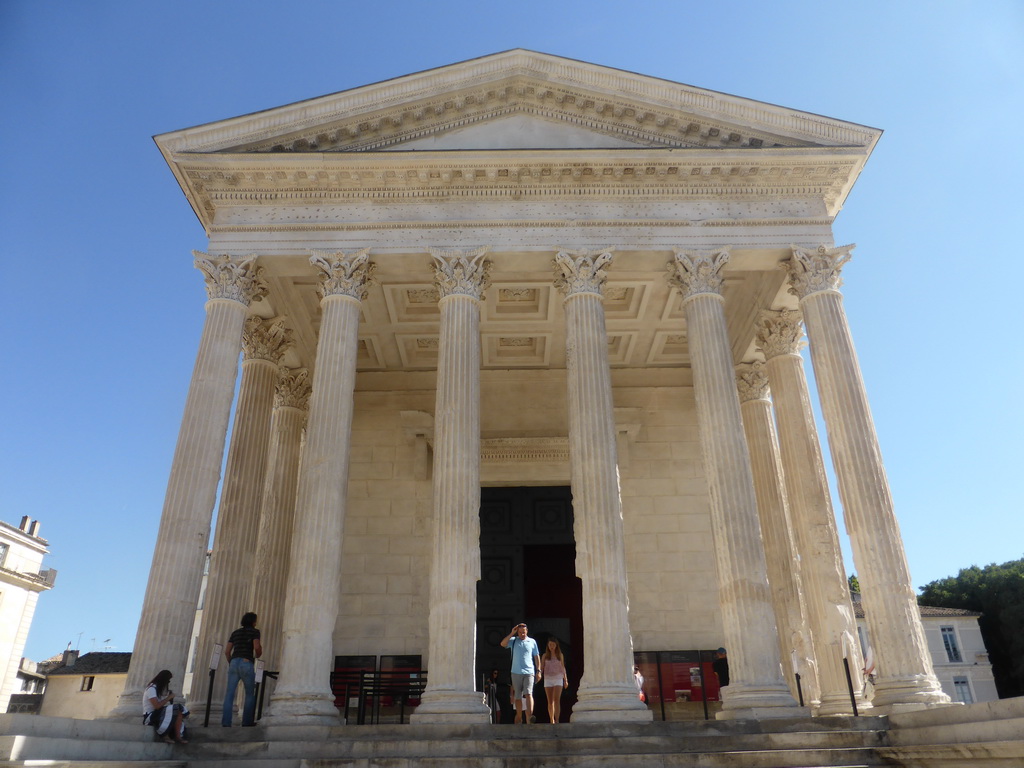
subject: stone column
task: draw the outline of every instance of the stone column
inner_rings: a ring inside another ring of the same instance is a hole
[[[418,723],[488,723],[490,712],[475,687],[476,625],[476,591],[480,573],[479,525],[480,499],[480,300],[488,282],[489,263],[484,258],[486,247],[466,253],[431,249],[435,279],[440,295],[440,333],[436,397],[433,478],[433,544],[430,574],[430,588],[428,681],[421,705],[411,719]]]
[[[339,608],[338,592],[347,497],[351,430],[361,301],[365,298],[374,267],[369,261],[367,248],[352,254],[315,252],[310,261],[320,272],[321,320],[306,439],[299,473],[283,628],[281,674],[271,702],[270,725],[338,724],[339,718],[330,687],[330,673],[333,663],[333,635]]]
[[[269,671],[279,671],[280,667],[285,588],[289,568],[301,443],[307,414],[311,385],[307,369],[286,369],[281,371],[277,382],[265,481],[263,492],[253,580],[251,605],[258,614],[264,652],[262,657]]]
[[[782,676],[780,659],[749,455],[742,423],[721,291],[723,280],[720,273],[728,259],[728,250],[713,252],[677,252],[670,266],[669,282],[681,291],[686,318],[689,355],[692,369],[701,445],[709,487],[720,604],[730,664],[730,685],[723,689],[723,709],[717,716],[724,719],[798,716],[806,713],[794,701]]]
[[[801,687],[805,702],[817,701],[819,693],[804,600],[800,569],[783,477],[783,472],[769,394],[768,378],[761,361],[738,368],[737,379],[743,424],[749,450],[770,588],[778,632],[781,659],[792,694],[797,695],[795,673],[801,674]]]
[[[820,445],[800,350],[802,333],[799,314],[784,310],[763,313],[756,328],[757,342],[764,355],[775,406],[782,463],[791,516],[800,556],[801,574],[821,692],[817,715],[853,713],[843,659],[846,650],[859,709],[871,706],[861,699],[862,684],[860,671],[863,667],[857,639],[856,622]]]
[[[266,468],[274,392],[280,360],[291,344],[291,333],[280,319],[269,323],[251,315],[246,321],[243,337],[243,353],[242,374],[221,495],[197,649],[197,664],[206,663],[216,643],[224,644],[232,631],[240,625],[240,616],[253,608],[251,601],[252,576],[255,565],[256,542],[259,525],[259,509]],[[210,680],[201,667],[195,671],[190,699],[192,709],[198,713],[205,710]],[[223,668],[214,680],[210,712],[221,712],[227,676]]]
[[[585,667],[571,718],[573,722],[651,721],[652,714],[638,698],[632,674],[633,658],[629,623],[623,523],[616,446],[616,433],[603,304],[605,269],[612,258],[610,250],[589,252],[559,251],[555,257],[556,286],[563,295],[566,326],[569,446],[576,543],[576,569],[582,583]]]
[[[169,669],[180,684],[187,666],[187,655],[200,591],[237,372],[243,327],[250,302],[266,295],[266,284],[254,257],[213,257],[194,251],[195,266],[203,272],[209,299],[206,305],[206,317],[171,468],[159,530],[126,685],[110,716],[137,720],[143,688],[161,669]]]
[[[840,272],[854,245],[833,248],[822,247],[809,251],[794,246],[788,272],[792,291],[799,299],[810,344],[810,352],[846,522],[862,592],[863,607],[876,659],[877,679],[873,704],[884,713],[900,709],[912,709],[950,702],[934,674],[876,434],[859,365],[842,302]]]

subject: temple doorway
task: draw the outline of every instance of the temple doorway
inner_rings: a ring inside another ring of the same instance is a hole
[[[499,674],[499,703],[507,721],[511,722],[511,703],[508,697],[510,654],[499,644],[517,622],[525,621],[543,653],[548,637],[557,637],[562,648],[569,677],[569,687],[562,695],[561,721],[568,722],[584,666],[581,583],[575,572],[575,547],[571,490],[568,486],[550,487],[487,487],[481,491],[481,574],[477,598],[477,680],[483,680],[496,668]],[[549,722],[544,692],[540,683],[534,692],[536,722]]]

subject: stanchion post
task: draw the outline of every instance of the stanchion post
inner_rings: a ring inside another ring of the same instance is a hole
[[[203,728],[208,727],[209,723],[210,713],[214,683],[216,672],[219,666],[223,646],[215,642],[209,664],[209,681],[207,697],[205,709]]]

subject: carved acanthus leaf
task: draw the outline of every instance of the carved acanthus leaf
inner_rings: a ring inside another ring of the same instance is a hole
[[[766,310],[762,312],[755,328],[756,340],[767,361],[779,355],[798,354],[804,345],[802,341],[803,331],[801,323],[802,318],[799,312],[784,309],[780,311]]]
[[[243,257],[232,257],[224,254],[215,258],[203,252],[193,250],[194,264],[204,275],[208,297],[212,299],[228,299],[237,301],[248,307],[251,302],[261,298],[267,294],[267,285],[263,275],[263,268],[256,266],[256,254]]]
[[[257,359],[279,364],[282,358],[292,344],[292,331],[285,326],[283,318],[277,318],[267,323],[257,316],[251,316],[247,319],[243,334],[243,348],[246,359]]]
[[[297,369],[281,368],[275,394],[275,407],[291,407],[307,411],[311,393],[312,383],[308,369],[302,368]]]
[[[369,261],[369,247],[350,253],[314,250],[309,262],[321,270],[318,294],[322,299],[328,296],[339,295],[348,296],[361,301],[366,298],[369,285],[373,283],[376,265]]]
[[[769,396],[769,381],[762,362],[757,362],[742,365],[737,368],[737,385],[740,402],[746,402],[752,400],[767,400]]]
[[[449,250],[430,248],[435,283],[442,299],[454,295],[464,295],[479,300],[483,299],[485,290],[490,284],[489,276],[491,261],[483,259],[489,248],[482,247],[471,251]]]
[[[855,243],[830,249],[823,244],[814,250],[808,250],[795,246],[791,246],[793,257],[785,266],[788,270],[791,285],[789,291],[801,299],[815,293],[826,291],[838,291],[842,284],[840,273],[841,269],[852,257],[851,251],[855,248]]]
[[[612,258],[613,248],[607,248],[592,251],[563,249],[557,252],[553,264],[555,271],[554,286],[566,297],[582,293],[592,293],[601,295],[606,278],[606,269]]]
[[[730,256],[728,248],[710,251],[688,251],[676,250],[674,259],[668,263],[668,282],[680,291],[684,301],[700,294],[712,294],[720,296],[724,282],[721,273]]]

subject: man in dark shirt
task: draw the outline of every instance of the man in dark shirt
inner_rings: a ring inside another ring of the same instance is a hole
[[[712,665],[713,670],[718,678],[720,687],[725,687],[729,685],[729,667],[726,648],[720,647],[716,652]]]
[[[245,694],[242,717],[242,726],[255,726],[255,659],[262,655],[260,632],[255,626],[258,617],[255,613],[249,612],[241,618],[241,627],[232,633],[225,647],[225,655],[229,664],[228,668],[227,687],[222,714],[222,726],[231,727],[235,694],[239,681],[243,684]]]

